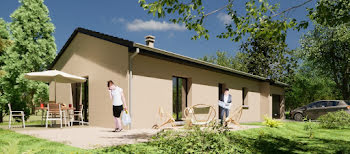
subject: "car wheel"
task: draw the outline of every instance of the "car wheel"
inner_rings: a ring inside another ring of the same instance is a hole
[[[303,119],[303,115],[300,113],[295,113],[294,116],[294,120],[298,121],[302,121]]]

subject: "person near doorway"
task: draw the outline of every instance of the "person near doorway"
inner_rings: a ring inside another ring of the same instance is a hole
[[[113,114],[115,122],[115,128],[114,132],[118,132],[122,131],[122,125],[120,117],[122,110],[127,110],[127,108],[125,98],[123,91],[123,89],[116,85],[114,83],[111,79],[107,83],[109,95],[113,105]]]
[[[219,117],[221,125],[223,124],[224,118],[224,114],[226,118],[227,116],[228,118],[230,110],[232,101],[232,97],[229,93],[229,89],[227,88],[226,88],[223,94],[220,96],[219,101],[219,106],[220,110]]]

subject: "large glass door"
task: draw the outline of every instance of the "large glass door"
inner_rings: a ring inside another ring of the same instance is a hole
[[[184,116],[183,114],[183,110],[187,107],[187,96],[188,94],[187,83],[188,85],[187,80],[186,78],[178,77],[173,77],[172,82],[173,80],[173,118],[177,121],[181,121]]]
[[[87,77],[86,80],[87,78],[86,83],[85,81],[82,85],[82,96],[83,112],[84,122],[88,122],[89,120],[88,121],[89,109],[88,111],[89,105],[89,93],[88,89],[89,91],[88,85],[89,87],[88,82],[89,84],[88,79]]]
[[[280,113],[281,109],[280,111],[280,106],[281,100],[280,95],[277,95],[273,94],[272,97],[272,117],[278,119],[281,117]]]

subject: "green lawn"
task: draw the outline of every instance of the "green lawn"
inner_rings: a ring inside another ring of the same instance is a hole
[[[50,153],[70,153],[72,152],[77,153],[75,152],[83,153],[84,151],[78,148],[73,147],[65,145],[60,143],[52,142],[42,139],[36,138],[31,136],[19,134],[9,130],[0,129],[0,153],[10,154],[25,153],[41,153],[45,154]]]
[[[228,131],[188,131],[186,136],[184,132],[176,132],[168,131],[157,136],[150,142],[137,144],[91,150],[85,150],[29,136],[16,133],[12,131],[0,129],[0,152],[11,153],[21,153],[25,152],[34,153],[65,153],[69,152],[78,153],[184,153],[188,152],[203,153],[235,153],[239,152],[244,153],[350,153],[350,129],[343,129],[339,130],[315,128],[313,137],[309,138],[307,131],[303,130],[306,123],[298,122],[286,122],[281,128],[268,128],[266,127],[241,131],[232,132]]]
[[[41,113],[38,113],[38,115],[32,115],[29,117],[30,118],[26,120],[25,124],[28,125],[41,125],[41,117],[42,119]],[[20,121],[22,120],[18,121],[12,119],[13,121],[11,123],[12,126],[20,126],[22,125],[22,121]],[[8,125],[9,117],[7,114],[3,119],[5,121],[2,123],[0,123],[0,127],[2,125]]]

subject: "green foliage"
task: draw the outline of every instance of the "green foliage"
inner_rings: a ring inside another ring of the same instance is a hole
[[[248,34],[254,35],[256,36],[273,40],[285,40],[286,31],[291,28],[300,28],[308,26],[303,22],[299,27],[295,19],[291,19],[283,17],[283,13],[276,13],[279,8],[278,4],[270,5],[267,0],[249,0],[242,6],[238,6],[234,5],[234,0],[228,0],[226,5],[218,9],[208,12],[207,13],[201,0],[193,0],[188,2],[168,0],[157,0],[153,2],[147,3],[146,0],[138,0],[141,7],[148,11],[148,13],[163,19],[167,15],[171,15],[170,21],[174,23],[184,23],[187,29],[195,31],[197,34],[191,38],[196,39],[203,37],[209,40],[209,30],[205,28],[204,21],[207,17],[220,11],[225,11],[225,13],[231,17],[232,23],[226,24],[226,31],[216,35],[220,38],[229,38],[233,41],[239,41]],[[237,7],[246,7],[245,12],[237,13]],[[239,15],[244,13],[244,15]]]
[[[316,125],[313,121],[312,123],[310,119],[309,121],[305,123],[304,128],[304,129],[307,133],[307,135],[309,138],[313,138],[314,136],[314,129],[317,128],[317,123]]]
[[[262,123],[263,125],[273,128],[277,128],[283,125],[283,124],[282,122],[271,118],[266,116],[264,116],[264,121]]]
[[[235,145],[235,141],[230,139],[228,136],[228,131],[224,131],[205,129],[202,130],[198,127],[194,127],[193,131],[183,132],[175,132],[171,131],[159,134],[155,136],[153,141],[149,144],[158,148],[163,153],[172,153],[175,151],[178,153],[229,153],[246,152],[243,148]]]
[[[350,66],[350,30],[349,26],[345,25],[341,25],[334,27],[325,27],[320,25],[316,25],[314,30],[313,30],[304,36],[301,41],[301,51],[303,59],[310,64],[311,69],[318,70],[326,77],[331,78],[335,82],[336,86],[340,91],[344,100],[350,99],[350,72],[349,74]]]
[[[248,63],[246,62],[247,56],[246,54],[239,52],[237,52],[235,56],[231,56],[226,52],[217,51],[215,56],[205,56],[199,59],[207,62],[219,65],[237,70],[245,72],[248,72],[247,67]]]
[[[2,56],[5,50],[9,47],[11,43],[10,39],[10,35],[8,29],[7,23],[1,18],[0,19],[0,57]],[[1,68],[4,64],[0,59],[0,79],[5,73]],[[1,90],[0,88],[0,92],[1,94]]]
[[[336,100],[341,98],[340,91],[336,87],[335,82],[330,78],[324,75],[316,69],[313,69],[305,60],[302,65],[297,71],[293,77],[289,79],[290,86],[288,90],[285,95],[285,105],[287,110],[289,110],[306,105],[317,100]]]
[[[10,40],[10,35],[8,29],[7,23],[1,18],[0,19],[0,55],[1,55],[3,51],[4,53],[4,50],[8,47],[10,43],[9,38]]]
[[[320,123],[320,126],[323,128],[335,129],[350,128],[350,113],[343,110],[335,112],[330,112],[326,114],[319,117],[318,119]]]
[[[249,65],[247,65],[248,74],[249,73],[265,77],[274,80],[286,82],[287,78],[291,78],[294,74],[294,70],[297,66],[297,60],[294,54],[294,50],[288,50],[284,40],[270,39],[252,34],[251,38],[248,38],[247,42],[242,43],[241,47],[241,51],[247,55],[247,59],[246,60]]]
[[[348,24],[350,21],[350,0],[317,0],[317,4],[315,9],[309,9],[309,14],[310,18],[320,24],[333,27],[343,24]]]
[[[48,9],[44,4],[42,0],[20,0],[21,6],[11,14],[12,23],[11,21],[10,26],[11,38],[13,38],[12,46],[7,50],[1,58],[5,65],[1,68],[7,73],[0,79],[1,85],[0,89],[4,90],[0,97],[6,101],[0,103],[11,103],[14,110],[24,110],[27,117],[29,114],[29,107],[34,108],[36,101],[45,101],[48,97],[48,93],[46,92],[48,85],[44,83],[28,80],[24,78],[24,73],[39,71],[43,71],[53,60],[56,54],[56,47],[53,36],[54,30],[54,26],[51,22]]]

